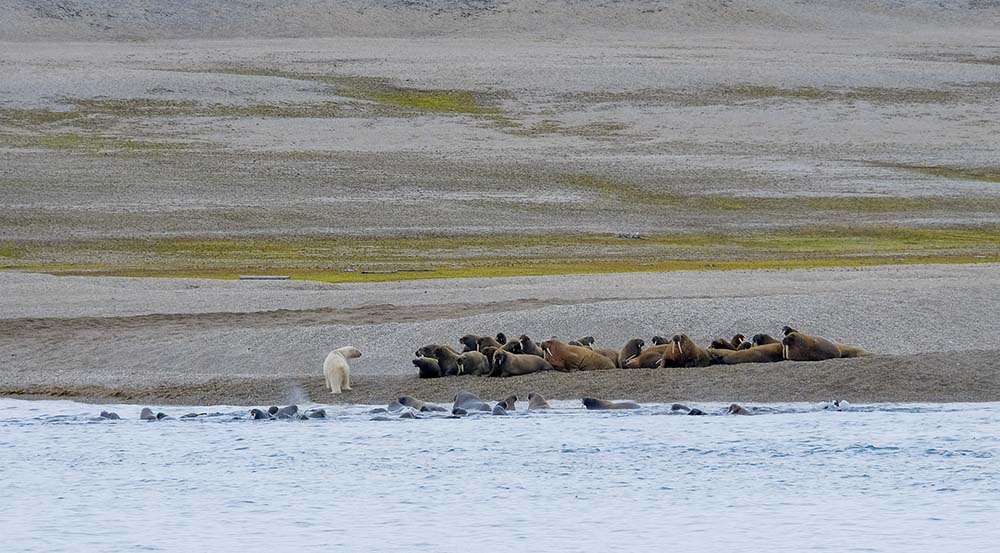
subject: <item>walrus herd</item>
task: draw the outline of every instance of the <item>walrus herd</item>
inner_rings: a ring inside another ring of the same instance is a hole
[[[516,340],[508,340],[504,332],[492,336],[464,335],[458,341],[463,350],[459,351],[446,344],[430,344],[418,348],[412,363],[418,370],[418,378],[435,378],[465,375],[503,377],[517,376],[550,370],[566,372],[599,370],[649,368],[682,368],[749,363],[768,363],[784,361],[815,361],[869,355],[863,349],[803,333],[785,325],[780,341],[767,334],[755,334],[748,341],[744,334],[737,334],[731,339],[715,339],[706,347],[697,346],[686,334],[676,334],[669,338],[653,336],[648,347],[642,338],[629,339],[621,349],[598,348],[594,337],[586,336],[565,343],[554,337],[536,344],[528,335],[522,335]]]

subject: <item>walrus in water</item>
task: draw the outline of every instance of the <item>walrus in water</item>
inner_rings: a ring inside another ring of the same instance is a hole
[[[641,351],[639,355],[635,356],[628,360],[623,364],[623,368],[654,368],[658,367],[663,354],[672,347],[672,343],[657,345],[652,346]]]
[[[256,420],[267,420],[271,419],[271,416],[260,409],[255,408],[250,410],[249,415],[251,419]]]
[[[734,350],[726,350],[710,349],[711,362],[715,364],[769,363],[782,361],[784,359],[783,352],[783,348],[781,344],[768,344],[768,345],[752,347],[748,349]]]
[[[425,357],[419,357],[412,360],[413,365],[418,369],[418,377],[422,379],[439,378],[443,376],[439,365],[436,359]]]
[[[492,408],[477,395],[471,392],[463,390],[454,395],[453,414],[457,408],[466,411],[492,411]]]
[[[628,409],[639,409],[640,405],[636,403],[627,401],[625,402],[614,402],[593,398],[586,397],[581,399],[583,404],[588,410],[605,410]]]
[[[726,409],[725,413],[733,415],[752,415],[753,413],[745,408],[737,404],[733,403]]]
[[[493,364],[493,374],[502,377],[519,376],[533,373],[544,370],[553,370],[552,365],[544,359],[533,355],[517,354],[502,350],[499,350],[494,353]]]
[[[551,339],[544,342],[540,345],[545,353],[545,359],[556,369],[564,372],[615,369],[614,363],[609,359],[585,347],[567,345],[555,339]]]
[[[794,331],[782,338],[785,359],[800,361],[817,361],[835,358],[867,356],[867,352],[857,347],[835,343],[818,336],[808,335]]]
[[[158,421],[169,417],[164,413],[160,412],[154,413],[150,408],[146,407],[141,410],[140,415],[140,419],[146,421]]]
[[[529,392],[528,397],[529,403],[528,408],[529,410],[548,409],[552,408],[547,401],[541,394],[534,392]]]
[[[121,418],[116,412],[101,411],[99,416],[101,419],[114,420],[120,420]]]
[[[492,415],[497,416],[506,416],[510,414],[504,408],[501,404],[497,404],[492,410]]]
[[[691,408],[685,405],[676,403],[671,405],[671,411],[684,411],[688,415],[697,416],[706,415],[703,411],[697,408]]]
[[[637,356],[642,352],[642,348],[645,346],[645,342],[640,338],[633,338],[627,342],[619,352],[619,358],[620,366],[624,367],[625,363],[629,360]]]
[[[482,352],[476,351],[469,351],[460,355],[457,361],[460,369],[460,374],[468,374],[476,376],[482,376],[489,375],[492,369],[490,360]]]
[[[712,357],[707,349],[699,347],[686,334],[680,334],[672,336],[672,347],[663,352],[660,362],[660,367],[705,367],[711,364]]]
[[[781,342],[775,339],[767,334],[755,334],[752,339],[752,344],[755,346],[761,346],[771,344],[780,344]]]
[[[511,395],[506,398],[500,401],[498,401],[498,405],[502,406],[505,410],[510,411],[515,411],[516,407],[517,395]]]
[[[409,407],[421,412],[431,411],[446,412],[447,410],[442,407],[424,402],[411,396],[400,396],[397,400],[401,405]]]
[[[544,353],[540,347],[536,344],[526,335],[521,335],[519,338],[523,354],[534,355],[544,358]]]

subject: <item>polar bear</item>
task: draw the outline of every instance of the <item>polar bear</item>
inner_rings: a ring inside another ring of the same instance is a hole
[[[347,359],[351,359],[361,357],[361,352],[355,347],[347,346],[331,351],[326,358],[324,362],[324,373],[327,386],[330,388],[331,394],[339,394],[343,391],[350,391],[350,370]]]

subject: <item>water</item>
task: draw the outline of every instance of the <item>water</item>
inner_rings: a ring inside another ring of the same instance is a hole
[[[463,551],[510,547],[514,550],[565,551],[610,547],[638,550],[706,551],[732,547],[744,551],[993,551],[1000,539],[1000,404],[854,405],[847,412],[823,411],[806,404],[771,405],[759,416],[672,416],[668,406],[648,406],[637,412],[587,412],[573,402],[555,402],[555,411],[460,419],[372,421],[367,407],[332,407],[330,419],[305,421],[232,421],[244,408],[160,409],[176,416],[192,410],[225,413],[195,420],[138,421],[138,406],[97,406],[55,401],[35,402],[0,399],[0,540],[8,551],[303,551],[315,549],[365,551]],[[102,408],[117,411],[126,421],[90,421]],[[709,412],[723,406],[696,404]]]

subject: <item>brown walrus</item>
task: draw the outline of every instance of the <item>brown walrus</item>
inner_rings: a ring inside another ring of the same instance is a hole
[[[469,351],[459,355],[458,362],[460,369],[460,374],[468,374],[476,376],[481,376],[488,375],[491,371],[491,364],[489,359],[482,352],[476,351]]]
[[[798,331],[787,325],[782,327],[782,333],[785,337],[786,336],[794,332],[798,332]]]
[[[858,347],[832,342],[824,338],[793,331],[782,339],[785,359],[800,361],[817,361],[835,358],[848,357],[857,357],[869,355],[866,351]]]
[[[397,400],[401,405],[410,407],[419,411],[433,411],[444,412],[447,410],[442,407],[424,402],[410,396],[400,396]]]
[[[781,342],[766,334],[757,334],[752,337],[752,342],[754,346],[760,346],[770,344],[780,344]]]
[[[725,411],[726,414],[737,415],[752,415],[753,413],[745,408],[737,404],[733,403]]]
[[[659,363],[665,351],[672,347],[670,343],[661,345],[655,345],[641,351],[639,355],[631,358],[624,364],[624,368],[655,368],[659,366]]]
[[[486,347],[494,347],[498,349],[504,345],[494,338],[490,336],[484,336],[478,338],[477,343],[477,347],[480,352]]]
[[[728,350],[710,349],[711,360],[713,364],[767,363],[774,362],[778,362],[783,360],[783,348],[781,344],[777,343],[737,350]]]
[[[586,397],[581,399],[583,404],[588,410],[603,410],[626,409],[639,409],[640,405],[634,402],[627,401],[625,402],[614,402],[593,398]]]
[[[543,370],[552,370],[552,365],[544,359],[533,355],[517,354],[502,350],[497,350],[494,354],[492,375],[503,377],[526,375]]]
[[[454,349],[449,346],[442,344],[429,344],[419,348],[415,353],[417,357],[435,357],[432,353],[433,348],[439,347],[444,348],[448,350],[457,355],[457,353]]]
[[[740,349],[747,341],[744,335],[740,334],[735,334],[730,342],[734,350],[735,349]]]
[[[624,366],[627,361],[637,356],[642,352],[642,348],[645,346],[645,342],[640,338],[635,338],[628,341],[623,347],[619,353],[620,366]]]
[[[529,410],[546,409],[550,409],[551,407],[546,400],[542,395],[535,392],[530,392],[528,395],[529,404],[528,408]]]
[[[490,347],[486,347],[481,352],[487,359],[489,370],[490,371],[484,374],[491,376],[493,375],[494,366],[493,363],[493,358],[496,351],[499,351],[498,348]]]
[[[621,368],[619,353],[620,352],[616,350],[599,348],[597,349],[593,349],[594,352],[598,354],[608,358],[613,362],[615,368]]]
[[[609,359],[585,347],[567,345],[554,338],[543,342],[541,346],[545,354],[545,358],[553,368],[564,372],[615,369],[614,363]]]
[[[669,338],[663,337],[658,335],[651,338],[651,343],[655,346],[665,345],[669,345],[671,341]]]
[[[509,341],[501,346],[499,349],[505,351],[517,354],[524,353],[520,341]]]
[[[536,344],[526,335],[520,335],[519,340],[522,349],[521,353],[531,355],[535,355],[539,357],[544,357],[544,353],[540,347]]]
[[[460,374],[459,355],[448,346],[436,345],[430,348],[427,356],[437,360],[443,376],[456,376]]]
[[[661,356],[660,367],[704,367],[710,365],[712,357],[707,349],[699,347],[686,334],[680,334],[672,336],[672,347],[666,350]]]
[[[412,360],[413,365],[418,369],[418,378],[425,379],[442,377],[441,369],[436,359],[425,357],[419,357]]]
[[[709,344],[709,349],[722,350],[736,350],[738,346],[734,346],[730,341],[723,339],[715,339]]]

